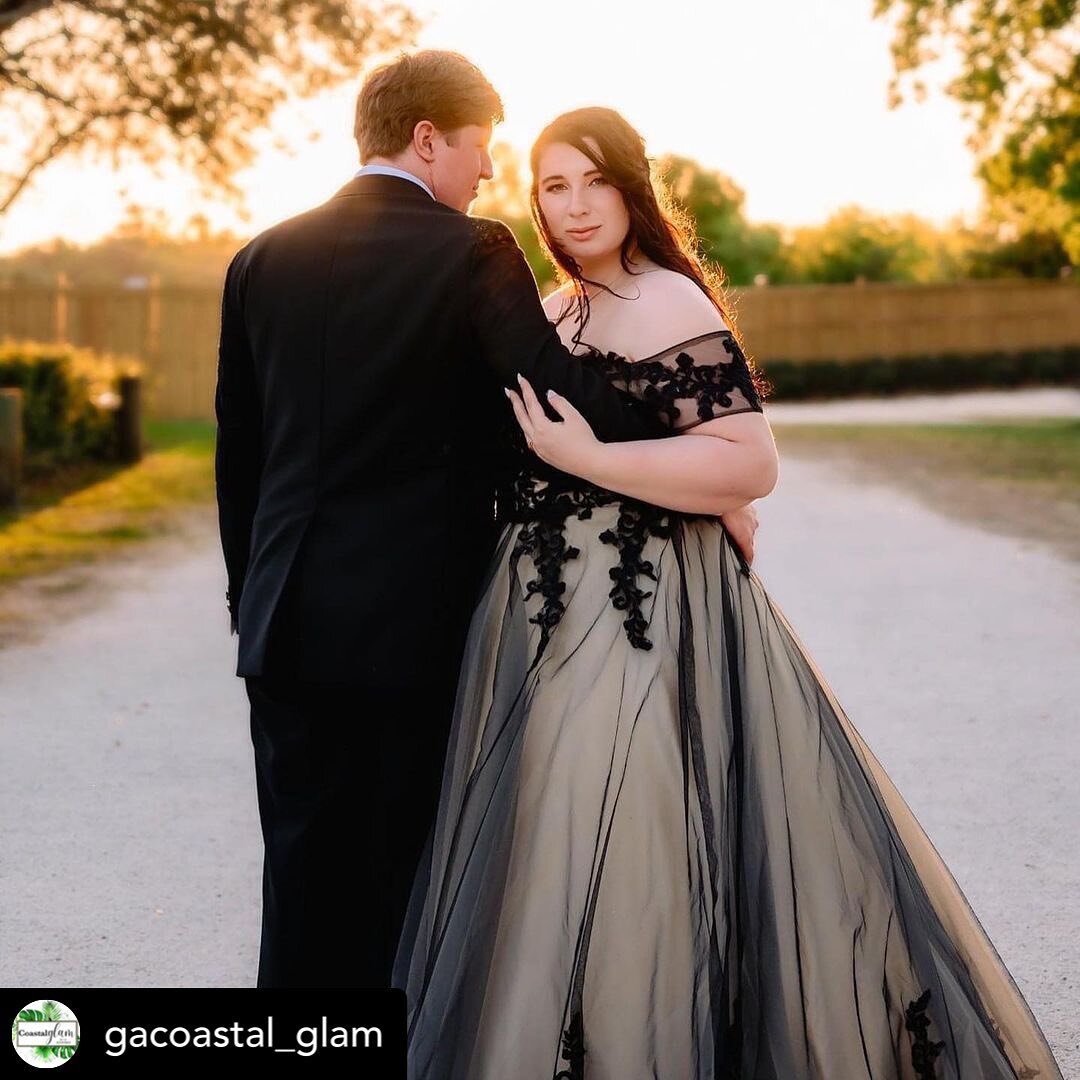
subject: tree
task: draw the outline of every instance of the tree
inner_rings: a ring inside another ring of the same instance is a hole
[[[722,269],[725,284],[740,285],[752,283],[758,275],[764,275],[771,281],[783,281],[785,269],[781,254],[782,242],[780,228],[770,224],[755,225],[748,223],[744,213],[745,193],[733,180],[721,172],[706,168],[693,159],[671,154],[658,159],[657,169],[671,195],[691,216],[703,255]]]
[[[538,236],[532,224],[530,208],[530,178],[525,161],[509,143],[499,140],[491,144],[494,179],[483,182],[478,198],[471,204],[469,212],[472,216],[496,218],[503,221],[513,232],[529,263],[541,292],[546,293],[555,282],[555,269],[544,253]]]
[[[157,277],[162,285],[209,289],[220,293],[222,279],[229,261],[246,238],[227,231],[215,231],[205,218],[195,213],[179,230],[170,227],[169,215],[158,209],[149,210],[137,204],[129,204],[125,218],[112,232],[92,245],[83,247],[57,239],[0,258],[0,282],[53,285],[62,272],[71,286],[119,286],[130,279]]]
[[[118,156],[128,150],[153,165],[168,157],[194,173],[213,192],[237,195],[232,176],[255,157],[251,136],[266,125],[273,110],[289,96],[307,96],[355,77],[368,56],[411,42],[419,25],[410,10],[393,3],[377,8],[358,0],[144,0],[134,3],[111,0],[0,0],[0,108],[9,137],[21,137],[16,171],[0,176],[0,215],[9,208],[37,172],[57,156],[79,149]]]
[[[1027,199],[1027,205],[1041,204],[1046,212],[1042,220],[1030,222],[1034,231],[1056,230],[1073,263],[1080,263],[1080,49],[1080,29],[1075,0],[875,0],[874,14],[877,18],[895,12],[899,15],[892,47],[895,72],[889,86],[891,108],[901,103],[900,79],[939,57],[938,44],[950,40],[959,46],[963,62],[962,73],[946,87],[946,92],[965,105],[976,122],[969,144],[979,158],[978,174],[991,197],[1009,199],[1039,191],[1050,196],[1049,202]],[[913,88],[917,101],[925,97],[926,85],[916,77]]]
[[[478,198],[471,205],[470,212],[473,216],[494,217],[507,221],[511,219],[525,219],[529,217],[529,204],[530,182],[525,163],[515,149],[508,142],[497,140],[490,145],[494,179],[482,181]]]
[[[982,219],[972,227],[961,230],[963,242],[962,257],[963,276],[973,278],[996,278],[1011,277],[1057,279],[1070,261],[1062,242],[1062,229],[1053,227],[1056,219],[1062,226],[1061,203],[1043,191],[1030,190],[1016,193],[1008,199],[996,198],[991,200]]]
[[[915,230],[916,220],[909,216],[896,221],[875,215],[853,205],[837,210],[823,225],[794,228],[787,255],[797,281],[822,283],[849,283],[858,280],[873,281],[919,280],[921,267],[929,260],[929,254]]]

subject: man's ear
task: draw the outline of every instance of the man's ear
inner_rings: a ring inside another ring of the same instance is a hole
[[[420,120],[414,127],[412,143],[413,149],[421,159],[430,164],[435,158],[434,139],[437,129],[429,120]]]

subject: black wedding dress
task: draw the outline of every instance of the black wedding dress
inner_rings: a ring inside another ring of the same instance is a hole
[[[416,880],[394,970],[394,984],[408,993],[409,1080],[992,1080],[1062,1077],[1038,1023],[946,866],[785,619],[716,517],[676,513],[591,486],[546,466],[520,443],[508,515],[469,629],[436,819]],[[582,356],[624,391],[652,403],[677,431],[716,416],[763,408],[737,341],[722,329],[636,362],[594,350]]]

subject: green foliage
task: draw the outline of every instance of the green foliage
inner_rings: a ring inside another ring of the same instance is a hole
[[[525,164],[514,148],[504,141],[495,141],[491,148],[494,178],[485,182],[470,209],[472,216],[493,217],[503,221],[511,228],[519,245],[523,250],[542,292],[546,292],[556,279],[556,269],[544,252],[531,222],[529,201],[530,181]]]
[[[76,0],[13,0],[0,6],[0,102],[9,128],[4,135],[25,151],[20,170],[0,182],[0,214],[7,210],[38,170],[58,155],[80,149],[111,156],[116,162],[125,150],[150,163],[177,162],[197,176],[209,190],[238,197],[232,176],[255,158],[252,135],[265,128],[273,111],[290,96],[308,96],[356,77],[367,58],[413,40],[419,23],[408,8],[393,3],[375,8],[358,0],[260,0],[163,3],[158,0],[100,0],[92,5]]]
[[[1025,385],[1068,384],[1080,380],[1080,347],[972,354],[950,353],[902,357],[872,357],[859,359],[799,361],[775,358],[762,365],[774,388],[770,400],[830,399],[856,395],[886,395],[918,391],[929,393],[950,390],[1014,387]]]
[[[750,285],[758,275],[764,275],[774,283],[789,280],[781,229],[774,225],[755,225],[748,222],[744,213],[745,193],[729,177],[718,171],[705,168],[695,161],[678,155],[665,155],[657,161],[656,170],[673,199],[688,212],[695,223],[701,252],[708,261],[722,269],[725,285]]]
[[[29,1022],[40,1023],[62,1021],[62,1017],[58,1003],[51,1001],[44,1001],[40,1010],[22,1009],[12,1025],[12,1037],[15,1037],[18,1022]],[[33,1055],[45,1064],[54,1058],[65,1060],[72,1057],[81,1040],[77,1039],[74,1046],[58,1046],[44,1045],[33,1048]]]
[[[1054,230],[1073,264],[1080,263],[1080,54],[1076,49],[1080,25],[1074,0],[875,0],[874,14],[878,17],[894,14],[898,17],[892,48],[895,72],[889,88],[891,106],[901,103],[900,81],[940,55],[938,46],[945,41],[958,47],[963,70],[945,89],[974,116],[975,126],[969,144],[979,157],[978,173],[991,197],[1009,200],[1039,192],[1047,198],[1026,207],[1040,211],[1033,228]],[[926,85],[916,77],[912,87],[919,100],[925,95]]]
[[[34,458],[36,464],[59,464],[83,459],[108,460],[115,455],[115,415],[112,409],[99,404],[100,396],[110,391],[115,395],[121,374],[139,374],[142,368],[137,362],[62,345],[8,342],[0,345],[0,387],[21,389],[23,394],[23,431],[27,456]]]
[[[992,242],[981,246],[973,245],[966,255],[966,276],[973,279],[1036,278],[1049,279],[1059,277],[1062,268],[1068,265],[1068,257],[1059,234],[1048,229],[1032,228],[1004,243]]]
[[[959,277],[958,261],[951,253],[947,236],[913,215],[880,216],[854,206],[848,206],[837,211],[822,225],[792,229],[786,250],[790,275],[787,280],[798,283],[835,283],[895,281],[927,282]]]
[[[541,245],[539,238],[528,216],[516,217],[503,216],[502,220],[511,228],[519,245],[522,249],[535,277],[542,294],[546,294],[556,281],[556,272],[554,264],[549,260]]]
[[[744,194],[730,179],[685,157],[667,156],[657,163],[672,198],[693,217],[703,256],[721,269],[727,285],[746,286],[763,276],[770,284],[876,281],[947,282],[986,277],[1058,278],[1070,262],[1056,229],[1036,227],[1046,196],[1031,192],[1020,201],[992,200],[984,219],[970,228],[959,224],[940,229],[912,214],[880,216],[854,206],[841,208],[823,224],[786,229],[774,224],[752,224],[744,218]],[[130,206],[126,220],[101,242],[84,248],[56,241],[0,259],[0,282],[52,285],[62,272],[71,286],[121,284],[126,278],[157,276],[162,284],[220,289],[226,263],[247,238],[228,232],[212,232],[204,218],[191,217],[178,235],[167,232],[164,218]],[[504,143],[493,146],[497,181],[484,185],[471,213],[501,219],[511,227],[545,293],[555,281],[555,269],[542,251],[528,213],[528,178],[515,152]]]

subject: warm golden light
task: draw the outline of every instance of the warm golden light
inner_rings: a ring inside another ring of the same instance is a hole
[[[460,50],[480,65],[504,97],[507,117],[495,134],[526,154],[531,139],[556,113],[588,103],[615,107],[642,132],[654,157],[672,151],[727,174],[745,191],[747,218],[789,224],[820,222],[839,207],[854,203],[881,213],[911,211],[940,224],[957,213],[972,214],[980,198],[959,107],[939,93],[890,113],[886,107],[891,27],[871,19],[869,0],[830,0],[830,4],[780,0],[766,5],[727,1],[668,0],[662,7],[629,5],[618,1],[520,6],[520,19],[508,19],[505,0],[440,0],[437,6],[415,5],[428,22],[419,44]],[[212,225],[252,232],[325,199],[346,181],[358,165],[351,130],[356,84],[282,110],[274,130],[261,133],[259,163],[238,178],[249,199],[250,219],[245,223],[232,208],[201,199],[194,184],[172,169],[159,179],[136,163],[117,175],[106,165],[59,160],[42,172],[33,186],[0,222],[0,252],[57,236],[88,243],[116,227],[130,201],[164,209],[177,229],[194,213],[204,214]],[[292,156],[274,146],[282,138],[295,148]]]

